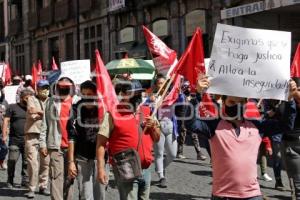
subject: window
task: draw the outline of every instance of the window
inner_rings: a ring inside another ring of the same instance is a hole
[[[5,34],[4,31],[4,6],[3,2],[0,2],[0,43],[4,41]]]
[[[95,56],[94,54],[96,49],[102,50],[102,24],[98,24],[98,25],[91,26],[84,29],[84,55],[85,59],[90,59],[93,61],[90,63],[93,63]]]
[[[44,41],[40,40],[38,41],[37,42],[37,59],[39,60],[43,60],[43,42]]]
[[[57,37],[52,37],[54,38],[50,38],[49,41],[49,54],[48,52],[49,58],[48,56],[49,63],[52,63],[52,58],[53,56],[55,60],[57,63],[60,59],[59,58],[59,38]]]
[[[97,25],[97,37],[102,37],[102,24],[98,24],[100,25]]]
[[[43,8],[44,6],[43,0],[36,0],[37,10],[39,10]]]
[[[89,43],[85,43],[84,47],[85,57],[87,59],[91,58],[90,57]]]
[[[73,60],[74,58],[74,48],[73,37],[73,33],[70,33],[66,35],[66,47],[65,51],[66,49],[65,55],[66,53],[66,60]]]
[[[17,72],[23,73],[22,72],[24,71],[25,61],[24,46],[24,44],[20,44],[22,45],[17,45],[15,46],[16,56],[16,68]]]
[[[89,39],[89,28],[85,28],[84,31],[84,38],[85,40]]]
[[[95,27],[93,26],[91,27],[90,28],[90,36],[91,40],[93,38],[95,38]]]

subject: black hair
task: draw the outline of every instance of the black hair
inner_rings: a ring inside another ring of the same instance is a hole
[[[155,84],[156,84],[158,80],[162,78],[165,79],[167,78],[163,75],[164,74],[159,73],[156,75]]]
[[[130,81],[120,81],[120,80],[116,82],[115,86],[115,90],[117,95],[121,92],[126,93],[128,91],[133,89],[132,82]]]
[[[84,82],[80,85],[80,90],[86,89],[90,89],[91,90],[95,93],[97,93],[97,87],[95,83],[89,80],[88,80]]]

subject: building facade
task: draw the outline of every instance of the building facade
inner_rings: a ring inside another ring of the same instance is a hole
[[[178,51],[180,55],[183,52],[196,27],[200,26],[204,33],[204,37],[206,54],[209,55],[209,49],[213,36],[213,17],[211,0],[142,0],[120,0],[118,1],[108,0],[28,0],[24,1],[18,0],[11,0],[9,4],[9,19],[10,59],[15,73],[29,73],[33,63],[41,59],[44,69],[49,69],[51,64],[52,57],[54,57],[57,63],[64,61],[78,59],[89,59],[94,60],[94,49],[99,49],[105,62],[122,57],[128,52],[129,57],[150,58],[142,31],[142,25],[145,25],[168,44],[172,48]]]
[[[242,27],[263,29],[276,30],[291,32],[292,34],[292,56],[295,53],[297,44],[300,42],[300,0],[247,0],[227,0],[223,7],[221,11],[221,22]]]
[[[185,49],[196,27],[201,27],[203,34],[205,57],[209,57],[214,35],[216,24],[220,22],[244,27],[291,31],[293,38],[293,52],[300,37],[300,20],[299,16],[300,4],[296,4],[280,6],[277,5],[280,0],[166,0],[22,0],[9,0],[8,6],[9,24],[8,38],[10,48],[9,57],[15,73],[29,74],[33,63],[41,59],[44,69],[50,69],[52,57],[59,63],[65,61],[77,59],[90,59],[94,62],[94,49],[99,48],[105,63],[111,60],[121,58],[126,54],[130,57],[151,59],[142,31],[142,25],[146,26],[164,41],[168,46],[177,51],[180,56]],[[245,6],[252,3],[262,3],[261,11],[245,9],[242,13],[234,7]],[[285,0],[291,2],[300,0]]]
[[[9,49],[8,45],[9,45],[8,31],[8,11],[7,0],[0,0],[0,62],[7,62],[9,58]]]

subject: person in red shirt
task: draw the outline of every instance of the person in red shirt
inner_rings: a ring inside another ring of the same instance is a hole
[[[116,85],[116,93],[121,98],[121,102],[115,111],[110,113],[105,113],[104,118],[100,126],[100,130],[97,137],[96,158],[97,156],[97,168],[98,180],[103,184],[107,184],[108,180],[105,168],[105,161],[104,156],[107,143],[109,141],[108,150],[110,157],[129,148],[137,149],[140,157],[142,169],[143,167],[142,177],[136,179],[132,181],[123,182],[114,169],[115,177],[120,196],[120,200],[128,200],[141,199],[148,200],[150,195],[151,175],[150,166],[153,160],[152,152],[153,150],[153,143],[159,141],[160,133],[158,122],[150,118],[150,107],[139,105],[142,101],[141,92],[141,88],[137,88],[138,86],[128,82]],[[142,131],[141,127],[146,128],[147,131]],[[113,168],[116,165],[112,162]],[[138,143],[141,137],[140,144]]]

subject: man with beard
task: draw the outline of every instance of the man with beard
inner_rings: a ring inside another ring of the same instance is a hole
[[[132,200],[141,199],[148,200],[150,195],[151,173],[150,166],[153,160],[152,152],[153,148],[153,142],[159,141],[160,133],[158,122],[150,118],[150,108],[146,106],[141,106],[142,97],[141,96],[142,88],[138,88],[138,86],[129,82],[123,82],[116,85],[116,92],[119,97],[121,102],[112,113],[105,113],[103,121],[101,124],[99,133],[97,137],[97,164],[98,180],[103,184],[107,184],[108,182],[105,166],[105,149],[108,141],[109,143],[108,147],[109,157],[113,156],[129,148],[135,149],[137,150],[141,161],[142,171],[142,176],[132,181],[122,181],[114,169],[115,177],[121,200]],[[115,163],[113,161],[111,166],[116,167]],[[145,133],[140,129],[146,128]]]
[[[213,120],[214,119],[207,120],[194,117],[193,119],[186,122],[187,128],[196,133],[205,136],[210,139],[212,159],[213,178],[212,195],[212,200],[219,200],[223,199],[232,200],[244,199],[251,200],[262,200],[262,196],[257,178],[257,167],[256,163],[258,154],[258,150],[262,139],[260,134],[272,133],[276,129],[292,129],[291,125],[294,120],[296,111],[294,101],[285,102],[286,106],[290,108],[285,114],[282,121],[275,123],[271,120],[263,121],[250,121],[244,118],[244,114],[243,109],[246,102],[245,98],[230,96],[223,96],[223,101],[221,106],[225,110],[220,109],[220,118]],[[209,87],[210,82],[207,77],[201,77],[198,81],[197,87],[198,95],[193,101],[193,105],[197,105],[201,99],[200,92]],[[293,90],[293,81],[289,90]],[[293,97],[289,95],[289,101]]]
[[[95,84],[91,81],[84,81],[80,86],[80,92],[82,99],[76,103],[73,107],[67,127],[69,136],[68,161],[69,165],[68,168],[68,172],[69,176],[73,178],[77,177],[79,186],[79,199],[92,200],[105,200],[105,186],[96,180],[96,140],[99,129],[97,88]]]

